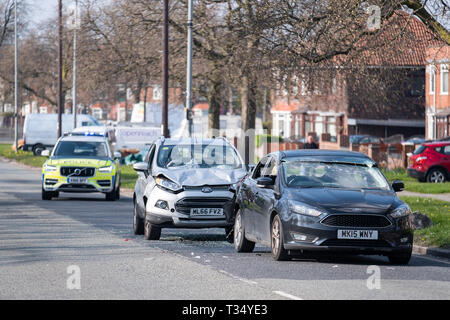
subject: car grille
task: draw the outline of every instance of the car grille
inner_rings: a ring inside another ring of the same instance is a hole
[[[78,189],[76,190],[82,189],[91,190],[95,190],[95,187],[91,185],[83,184],[64,184],[60,186],[60,189],[68,189],[66,190],[74,189]]]
[[[376,248],[383,247],[392,247],[387,241],[383,240],[363,240],[341,239],[331,239],[325,241],[320,245],[323,246],[331,246],[352,247],[372,247]]]
[[[184,198],[175,203],[175,207],[178,212],[186,214],[190,214],[190,208],[223,208],[225,212],[225,210],[232,208],[233,204],[233,199],[227,198]]]
[[[184,190],[189,191],[201,191],[204,187],[208,187],[212,189],[214,191],[227,191],[230,189],[230,185],[216,185],[214,186],[186,186],[185,185]]]
[[[321,223],[328,226],[345,227],[357,227],[380,228],[389,226],[391,223],[385,216],[379,215],[354,214],[352,215],[331,215],[322,220]]]
[[[60,172],[62,176],[68,176],[72,174],[74,175],[72,176],[83,177],[91,177],[95,175],[95,168],[89,167],[61,167]],[[78,169],[81,171],[79,175],[74,174],[76,169]]]

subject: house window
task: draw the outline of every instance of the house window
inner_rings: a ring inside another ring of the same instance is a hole
[[[292,80],[292,96],[296,97],[298,95],[299,89],[298,85],[299,81],[298,77],[296,76],[294,76]]]
[[[434,94],[435,92],[435,68],[434,66],[430,66],[429,69],[429,92],[430,94]]]
[[[301,94],[302,96],[306,96],[308,94],[308,90],[307,83],[305,78],[302,78],[301,83]]]
[[[327,127],[326,132],[330,134],[331,136],[331,141],[335,142],[337,137],[336,124],[336,118],[333,116],[328,116],[327,119]]]
[[[153,99],[157,101],[163,100],[162,99],[162,88],[158,86],[155,86],[153,89]]]
[[[448,94],[449,92],[449,66],[445,64],[444,64],[440,66],[440,93],[443,94]]]
[[[312,117],[309,115],[305,115],[305,133],[307,136],[309,132],[312,132]]]
[[[332,94],[335,95],[337,94],[337,81],[336,77],[333,77],[332,79],[331,88]]]
[[[315,127],[315,131],[317,135],[318,136],[319,136],[323,133],[325,133],[324,122],[324,117],[322,116],[315,116],[315,120],[314,123]]]

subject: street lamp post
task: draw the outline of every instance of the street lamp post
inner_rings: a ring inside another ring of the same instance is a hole
[[[16,153],[18,150],[18,41],[17,18],[17,0],[15,0],[14,3],[14,27],[15,33],[14,37],[15,45],[14,54],[15,58],[14,67],[15,71],[14,90],[15,109],[14,118],[14,127],[15,125],[14,134],[15,136],[14,145]]]
[[[169,31],[169,26],[168,13],[169,11],[168,0],[163,0],[163,50],[162,73],[163,80],[162,87],[162,135],[167,138],[169,137],[168,122],[168,92],[169,72],[168,68],[169,64],[169,39],[168,35]]]
[[[58,0],[58,117],[57,134],[58,138],[62,136],[62,113],[63,105],[62,84],[62,49],[63,51],[62,44],[62,0]]]
[[[73,96],[72,103],[73,127],[73,129],[75,129],[77,125],[77,103],[78,105],[77,96],[77,30],[79,26],[78,13],[78,0],[75,0],[75,4],[73,22],[74,37],[74,41],[73,46],[74,46],[73,59],[73,81],[72,92]]]
[[[187,70],[186,93],[186,104],[188,124],[189,136],[192,137],[192,117],[191,113],[192,109],[192,71],[193,49],[193,0],[189,0],[188,5],[188,16],[187,27],[188,31],[187,38]]]

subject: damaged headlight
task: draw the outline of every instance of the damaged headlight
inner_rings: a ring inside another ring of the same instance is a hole
[[[289,203],[289,207],[291,211],[299,214],[317,217],[324,213],[326,213],[325,212],[313,207],[307,205],[303,203],[292,200],[290,200]]]
[[[407,204],[403,204],[394,210],[390,215],[393,218],[399,218],[407,216],[410,214],[411,214],[411,210],[409,206]]]
[[[179,184],[172,181],[163,177],[157,177],[155,180],[157,186],[161,187],[161,188],[169,190],[173,192],[177,192],[182,190],[181,186]]]

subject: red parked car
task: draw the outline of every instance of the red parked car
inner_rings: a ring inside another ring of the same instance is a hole
[[[436,183],[450,181],[450,142],[436,141],[435,142],[423,143],[415,150],[410,158],[410,165],[408,168],[408,175],[422,182],[431,182]]]

